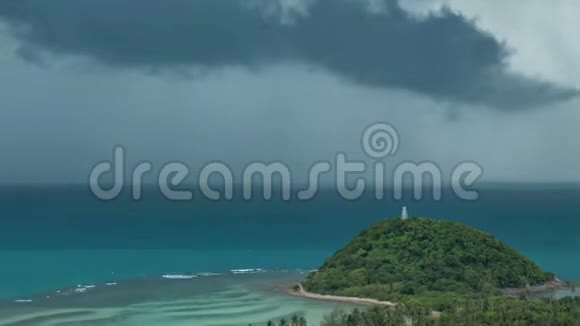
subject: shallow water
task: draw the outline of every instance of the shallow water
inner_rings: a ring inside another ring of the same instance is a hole
[[[311,300],[290,296],[281,289],[304,276],[299,272],[269,272],[265,273],[234,275],[230,274],[202,277],[190,280],[167,280],[159,278],[133,280],[112,285],[99,284],[83,293],[74,292],[75,288],[56,290],[30,298],[31,302],[22,302],[6,301],[0,305],[0,325],[124,325],[200,325],[226,326],[231,325],[265,325],[268,320],[288,319],[293,315],[304,316],[313,324],[319,323],[325,315],[336,309],[349,309],[355,305]]]

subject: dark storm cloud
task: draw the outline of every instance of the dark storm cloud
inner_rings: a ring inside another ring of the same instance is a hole
[[[283,11],[275,0],[73,0],[17,0],[0,2],[0,17],[11,23],[14,33],[22,42],[20,53],[36,60],[41,52],[83,55],[113,66],[159,68],[189,66],[212,68],[234,65],[253,66],[284,62],[301,62],[322,67],[361,84],[369,86],[405,89],[437,98],[484,105],[506,110],[526,109],[568,99],[578,95],[578,91],[506,72],[505,61],[509,54],[504,45],[492,36],[479,30],[468,20],[459,14],[447,11],[419,19],[408,14],[393,1],[386,0],[384,13],[371,12],[360,0],[325,0],[311,1],[305,14]]]

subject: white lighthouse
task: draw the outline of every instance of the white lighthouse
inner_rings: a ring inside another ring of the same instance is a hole
[[[401,219],[404,220],[408,219],[408,214],[406,206],[403,206],[401,215]]]

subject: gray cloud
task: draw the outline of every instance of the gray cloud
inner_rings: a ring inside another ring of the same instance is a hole
[[[448,10],[423,18],[414,17],[399,7],[395,0],[385,0],[384,12],[370,11],[365,1],[343,0],[319,0],[309,2],[306,12],[285,11],[279,3],[271,0],[244,1],[240,0],[201,1],[177,0],[160,1],[154,0],[19,0],[0,2],[0,17],[10,23],[11,29],[22,43],[19,53],[26,59],[38,60],[40,53],[70,54],[86,56],[112,66],[162,69],[175,67],[194,66],[211,69],[229,66],[247,66],[252,67],[284,62],[301,62],[321,67],[358,83],[374,87],[404,89],[441,99],[488,106],[503,110],[522,110],[565,100],[580,95],[578,91],[508,72],[505,63],[509,53],[505,45],[492,36],[476,28],[473,23],[461,15]]]

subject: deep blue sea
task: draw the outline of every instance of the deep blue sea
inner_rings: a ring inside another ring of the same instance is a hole
[[[187,202],[172,202],[161,197],[155,189],[146,191],[141,201],[133,201],[128,194],[114,201],[102,201],[94,198],[85,186],[65,186],[5,187],[0,189],[0,298],[30,295],[54,288],[82,283],[122,280],[171,272],[218,272],[241,268],[288,269],[315,268],[365,227],[378,220],[399,215],[403,204],[408,207],[410,215],[460,221],[488,232],[511,245],[563,279],[580,281],[580,185],[487,185],[481,189],[480,199],[476,201],[460,201],[447,191],[440,202],[431,199],[396,201],[387,197],[380,201],[369,196],[355,201],[343,200],[333,191],[322,192],[311,201],[255,200],[212,201],[195,198]]]

